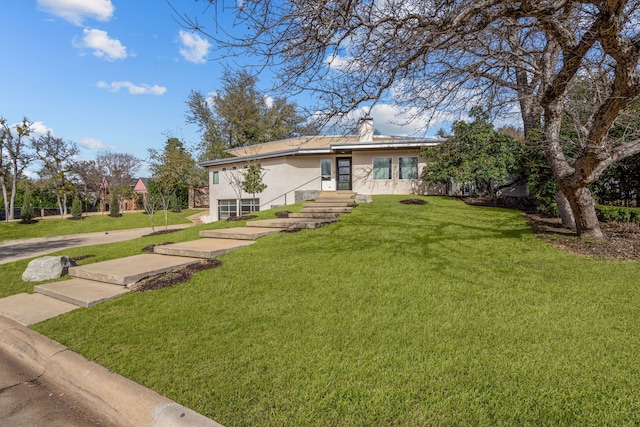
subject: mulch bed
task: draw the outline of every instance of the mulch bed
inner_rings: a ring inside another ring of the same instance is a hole
[[[420,199],[403,199],[405,200],[401,200],[400,203],[410,205],[424,205],[428,203],[424,200]]]
[[[227,218],[227,221],[230,222],[240,221],[244,221],[256,218],[258,217],[255,215],[242,215],[244,216],[239,216],[231,217]]]
[[[176,229],[165,229],[163,230],[159,230],[146,235],[141,236],[143,237],[147,237],[161,235],[172,233],[178,231],[180,231]]]
[[[172,244],[175,242],[162,242],[164,243],[152,244],[147,246],[142,249],[142,252],[149,253],[154,253],[154,247],[162,245]]]
[[[78,260],[79,261],[90,258],[94,257],[96,255],[85,255],[81,256],[70,258],[70,261],[75,264]]]
[[[574,231],[562,227],[560,218],[552,218],[543,216],[534,212],[530,207],[525,205],[519,208],[524,214],[529,225],[538,238],[553,246],[565,251],[599,259],[628,260],[640,261],[640,226],[631,223],[601,222],[600,227],[605,235],[605,239],[580,239]],[[503,205],[495,205],[485,198],[461,198],[465,203],[477,206],[505,207]]]
[[[535,234],[542,240],[553,246],[562,250],[587,256],[591,258],[640,261],[640,226],[634,224],[613,222],[609,223],[601,222],[600,225],[606,239],[581,239],[571,230],[563,228],[559,218],[549,218],[534,214],[525,214],[528,222]]]
[[[144,292],[161,289],[177,285],[188,281],[196,273],[208,269],[215,268],[222,265],[222,261],[214,259],[207,259],[184,267],[173,271],[152,276],[143,279],[130,287],[131,291],[138,292]]]
[[[281,233],[294,233],[298,232],[302,230],[301,228],[292,228],[294,227],[280,230]]]

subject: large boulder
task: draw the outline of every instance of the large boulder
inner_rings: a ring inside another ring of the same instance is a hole
[[[22,276],[23,281],[40,281],[59,278],[67,274],[69,267],[74,265],[68,257],[64,256],[46,256],[32,260],[28,265]]]

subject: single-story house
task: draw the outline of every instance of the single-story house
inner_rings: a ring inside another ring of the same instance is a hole
[[[273,208],[315,198],[321,191],[350,191],[360,195],[397,194],[426,194],[426,184],[419,178],[425,159],[420,155],[421,147],[439,144],[443,139],[435,137],[399,137],[374,135],[372,118],[364,118],[358,125],[359,135],[298,137],[234,149],[226,150],[232,157],[201,162],[200,166],[208,168],[209,186],[209,215],[203,217],[203,221],[210,222],[245,214],[256,210]],[[254,196],[242,191],[243,171],[253,162],[258,162],[264,170],[263,182],[267,186],[263,192]]]

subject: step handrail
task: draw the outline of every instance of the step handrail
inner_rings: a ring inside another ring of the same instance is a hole
[[[322,177],[322,175],[317,175],[319,176],[315,177],[308,181],[302,184],[298,185],[298,186],[287,191],[266,202],[259,205],[260,207],[261,208],[268,205],[272,202],[278,199],[283,196],[286,197],[286,194],[296,190],[318,179]]]

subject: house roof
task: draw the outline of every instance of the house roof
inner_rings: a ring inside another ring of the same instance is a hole
[[[313,136],[299,137],[248,146],[225,151],[234,157],[200,162],[199,165],[205,167],[234,163],[241,161],[255,160],[296,155],[321,154],[325,153],[329,154],[339,152],[343,150],[362,150],[383,149],[416,148],[437,145],[444,140],[437,137],[427,137],[417,138],[413,137],[373,136],[373,141],[361,141],[359,135],[348,135],[344,136]]]

